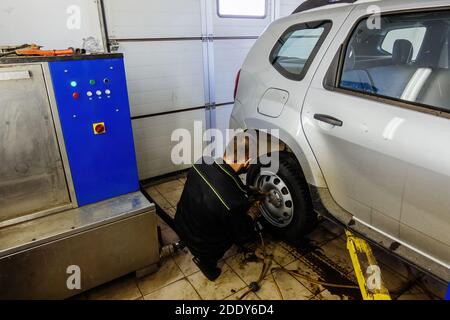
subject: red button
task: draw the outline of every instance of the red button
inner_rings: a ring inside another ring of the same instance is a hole
[[[95,126],[95,132],[98,134],[104,133],[105,131],[105,126],[103,124],[99,124]]]
[[[73,97],[74,99],[78,99],[79,97],[79,93],[75,92],[74,94],[73,92]]]

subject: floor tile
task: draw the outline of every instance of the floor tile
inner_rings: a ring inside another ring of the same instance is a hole
[[[408,280],[396,272],[387,267],[385,267],[381,264],[379,264],[383,281],[384,286],[388,289],[389,292],[393,292],[393,293],[397,292],[401,289],[407,284]]]
[[[398,257],[392,254],[391,254],[384,250],[375,246],[372,246],[372,251],[378,262],[382,265],[386,266],[392,270],[399,274],[405,278],[409,279],[414,277],[415,275],[413,268],[404,262]]]
[[[175,262],[172,258],[168,258],[163,261],[159,271],[154,274],[148,276],[138,280],[138,285],[140,290],[143,295],[147,295],[168,285],[184,277],[183,273],[181,271]]]
[[[161,196],[161,195],[158,190],[157,190],[155,186],[153,186],[145,188],[145,190],[150,197],[152,197],[152,198]]]
[[[251,301],[260,300],[256,294],[252,292],[251,292],[247,294],[241,300],[240,298],[246,293],[248,289],[246,288],[242,290],[225,299],[226,300],[234,300]]]
[[[161,230],[161,234],[164,247],[166,245],[177,243],[180,240],[177,234],[169,227],[170,228],[163,229]]]
[[[159,217],[157,218],[157,222],[158,226],[162,229],[160,230],[164,230],[168,228],[169,228],[169,227],[165,221],[164,221]]]
[[[319,224],[312,232],[305,237],[313,242],[315,246],[320,246],[330,241],[335,239],[337,236],[334,234],[330,232],[325,228]]]
[[[265,300],[308,300],[315,296],[306,288],[302,284],[297,281],[290,275],[281,271],[277,271],[279,272],[274,273],[275,282],[270,274],[261,284],[261,288],[256,294],[260,299]],[[277,288],[277,284],[281,292],[282,296],[280,298]]]
[[[447,292],[448,285],[446,285],[434,279],[429,276],[425,276],[422,280],[420,280],[418,285],[421,287],[423,286],[423,289],[428,291],[435,295],[437,298],[441,299],[445,299],[446,292]]]
[[[239,253],[239,247],[234,245],[225,253],[225,254],[223,258],[224,259],[226,259],[235,255]]]
[[[342,236],[326,244],[319,249],[326,257],[334,262],[344,273],[348,274],[353,272],[353,265],[349,254],[346,247],[346,242]]]
[[[290,263],[296,259],[296,257],[288,251],[282,247],[279,243],[270,241],[265,243],[265,246],[266,254],[274,256],[273,257],[274,261],[278,264],[282,266],[284,266]],[[263,254],[263,249],[261,245],[257,248],[257,252],[261,257]]]
[[[135,277],[130,275],[113,281],[97,288],[93,289],[86,293],[87,300],[134,300],[142,296],[138,288]]]
[[[238,254],[226,259],[227,266],[230,266],[233,271],[248,285],[252,282],[256,282],[261,274],[264,265],[262,257],[255,257],[259,259],[258,261],[244,261],[244,254]],[[273,267],[279,266],[272,260],[270,260],[270,268],[275,268]]]
[[[181,270],[185,276],[189,276],[199,271],[198,267],[197,267],[193,261],[193,257],[191,253],[190,253],[188,249],[184,249],[183,251],[179,252],[174,255],[174,259],[178,266]]]
[[[301,259],[293,262],[286,267],[286,269],[296,271],[301,274],[298,276],[293,276],[310,291],[315,295],[322,295],[321,299],[334,300],[352,300],[359,299],[360,297],[359,289],[336,288],[315,282],[323,282],[332,284],[356,286],[357,288],[357,282],[353,283],[333,270],[328,272],[313,262],[309,260],[310,254]]]
[[[192,286],[186,279],[182,279],[156,291],[148,295],[144,296],[144,300],[200,300],[200,297]]]
[[[345,234],[345,231],[343,227],[327,219],[325,219],[320,223],[320,227],[321,226],[327,230],[329,232],[336,236],[340,236]]]
[[[183,189],[184,185],[177,179],[169,181],[157,185],[155,186],[157,190],[162,194],[160,195],[166,195],[166,194],[174,191],[177,190]]]
[[[174,207],[177,207],[183,191],[183,189],[178,189],[173,191],[167,192],[162,194],[165,199]]]
[[[165,209],[165,213],[171,217],[173,219],[174,219],[176,214],[176,209],[174,207],[170,207],[172,208]]]
[[[200,271],[188,277],[189,282],[190,282],[202,298],[208,300],[221,300],[226,298],[243,289],[246,285],[230,267],[225,264],[222,269],[222,273],[220,277],[214,282],[209,281]]]
[[[328,290],[326,289],[323,291],[315,296],[315,300],[350,300],[350,297],[346,295],[341,295],[332,293]]]
[[[432,300],[437,299],[433,296],[431,296],[425,292],[419,287],[416,286],[414,287],[397,298],[397,300]]]
[[[172,205],[160,194],[156,195],[151,197],[154,202],[160,207],[164,210],[168,210],[168,209],[172,208]]]

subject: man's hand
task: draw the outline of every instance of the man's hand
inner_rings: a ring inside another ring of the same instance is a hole
[[[258,202],[263,202],[267,199],[268,195],[268,193],[263,192],[257,188],[251,187],[248,189],[250,190],[248,194],[249,196],[249,200],[251,203]]]
[[[261,216],[261,214],[259,206],[259,202],[257,202],[252,205],[247,214],[255,221],[256,220]]]

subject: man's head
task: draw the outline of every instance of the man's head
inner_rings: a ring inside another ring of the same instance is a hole
[[[230,165],[237,174],[241,174],[246,173],[256,153],[256,146],[254,138],[248,133],[240,133],[234,136],[234,137],[228,145],[225,151],[224,160],[228,165]]]

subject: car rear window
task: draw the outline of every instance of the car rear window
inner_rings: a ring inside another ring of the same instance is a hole
[[[284,76],[289,79],[299,81],[303,79],[309,67],[332,26],[332,21],[318,21],[320,22],[305,23],[292,26],[282,35],[271,52],[270,59],[271,64]]]

